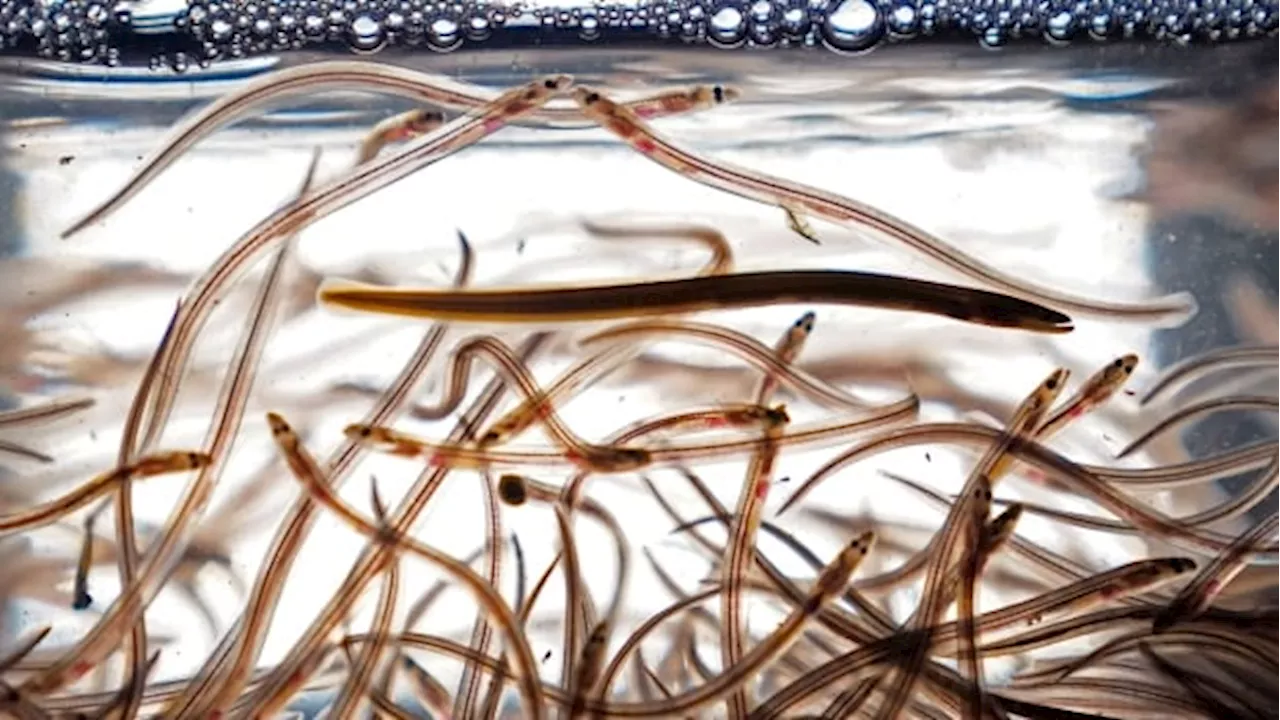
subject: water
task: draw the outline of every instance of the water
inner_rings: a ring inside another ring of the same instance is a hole
[[[242,232],[293,194],[314,148],[321,148],[323,174],[345,167],[365,127],[410,106],[401,100],[350,92],[305,98],[223,131],[200,145],[113,217],[67,242],[57,234],[117,186],[183,114],[262,72],[331,56],[310,49],[272,55],[270,49],[339,40],[384,60],[499,89],[551,71],[628,94],[697,81],[741,87],[741,102],[660,123],[665,134],[698,152],[857,197],[922,226],[1003,269],[1083,294],[1130,300],[1190,289],[1201,313],[1177,329],[1080,318],[1072,335],[1047,338],[871,310],[823,308],[800,365],[831,382],[862,383],[889,396],[908,370],[928,416],[982,414],[1000,417],[1053,365],[1066,365],[1080,378],[1121,352],[1140,352],[1139,389],[1177,360],[1218,347],[1276,342],[1276,46],[1274,40],[1187,47],[1165,44],[1014,45],[995,51],[975,43],[900,43],[854,58],[823,51],[734,52],[610,40],[621,27],[729,47],[794,43],[863,52],[890,37],[971,33],[994,47],[1017,35],[1242,36],[1275,31],[1275,3],[1196,4],[1217,21],[1167,22],[1154,5],[1018,5],[845,3],[834,8],[757,3],[625,13],[602,6],[559,14],[374,3],[189,6],[168,46],[137,63],[113,49],[111,29],[126,20],[137,33],[148,14],[89,4],[5,5],[0,29],[21,17],[21,49],[45,55],[102,58],[108,65],[64,65],[11,53],[0,61],[0,300],[5,312],[0,390],[9,400],[83,391],[100,398],[99,409],[51,434],[27,438],[71,468],[42,486],[29,466],[15,463],[14,493],[43,497],[110,458],[135,381],[185,285]],[[321,221],[304,232],[291,300],[295,321],[271,347],[231,476],[215,498],[232,567],[250,582],[293,484],[283,477],[258,500],[235,499],[237,490],[271,452],[260,415],[271,408],[306,420],[307,441],[325,453],[361,406],[327,394],[335,382],[384,383],[416,341],[423,326],[335,314],[309,307],[316,277],[353,276],[369,268],[388,283],[448,283],[457,262],[455,231],[464,231],[478,254],[477,286],[687,272],[705,255],[683,243],[656,242],[637,250],[585,238],[572,226],[576,217],[675,218],[713,224],[729,236],[740,268],[853,268],[957,280],[866,232],[814,221],[822,244],[813,247],[787,232],[780,212],[690,183],[634,154],[603,131],[516,127]],[[593,389],[564,411],[568,422],[594,438],[635,415],[734,397],[747,381],[740,365],[718,352],[687,346],[657,347],[647,364]],[[360,546],[336,521],[326,517],[298,563],[263,658],[281,657]],[[68,611],[75,525],[32,535],[54,570],[16,591],[44,600],[12,604],[4,636],[50,617],[71,638],[88,617]],[[213,382],[239,331],[243,304],[217,316],[165,446],[198,443]],[[869,470],[814,494],[821,506],[902,522],[941,517]],[[153,631],[174,637],[155,677],[169,679],[197,670],[213,639],[189,603],[167,592],[149,615]],[[1275,437],[1275,415],[1215,416],[1145,458],[1158,465]],[[1100,462],[1157,418],[1124,399],[1061,439],[1064,452],[1083,462]],[[480,541],[475,484],[457,483],[419,527],[442,548],[463,556]],[[1027,520],[1026,535],[1102,566],[1149,553],[1143,542]],[[894,470],[953,492],[968,460],[961,454],[910,452],[892,456]],[[663,562],[690,562],[669,546],[667,518],[637,506],[620,519],[634,545],[664,549]],[[715,319],[770,343],[800,310],[791,306],[715,315]],[[363,465],[345,496],[365,503],[370,472],[394,500],[413,476],[403,462],[382,459]],[[508,519],[538,569],[550,558],[554,525],[524,508]],[[162,524],[183,484],[158,479],[136,489],[139,518],[150,529]],[[233,580],[207,569],[194,580],[223,628],[241,607]],[[402,52],[404,44],[445,51],[513,26],[544,28],[544,48],[497,42],[472,52]],[[1156,507],[1180,515],[1215,502],[1223,488],[1195,488],[1156,496]],[[584,544],[590,583],[607,588],[613,568],[605,545]],[[634,483],[600,481],[601,502],[638,503]],[[823,451],[789,457],[784,473],[803,478],[830,454]],[[546,379],[568,363],[571,346],[561,342],[536,369]],[[114,594],[114,569],[95,573],[98,611]],[[1237,392],[1274,392],[1273,374],[1242,378]],[[586,49],[552,41],[558,32],[605,40]],[[471,616],[465,598],[442,600],[442,615]],[[535,655],[559,642],[554,629],[541,632]],[[733,466],[712,466],[707,479],[741,476]],[[737,480],[723,480],[716,488],[732,504]],[[430,578],[405,578],[405,594],[425,588]],[[1083,500],[1062,497],[1060,508],[1090,511]],[[829,552],[839,540],[819,532],[813,541]],[[415,433],[442,435],[442,426],[419,423]]]

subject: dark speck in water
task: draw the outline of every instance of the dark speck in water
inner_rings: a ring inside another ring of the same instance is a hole
[[[58,161],[60,166],[67,166],[75,159],[75,155],[66,155],[60,157]]]

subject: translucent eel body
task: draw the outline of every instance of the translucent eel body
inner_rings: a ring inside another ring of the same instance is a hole
[[[1104,302],[1076,296],[1036,285],[994,268],[958,250],[910,223],[858,201],[816,188],[706,158],[678,147],[652,130],[636,115],[596,90],[579,85],[571,94],[584,113],[644,156],[692,180],[741,197],[786,209],[788,213],[807,212],[834,222],[874,228],[929,259],[964,276],[1016,296],[1053,305],[1067,311],[1148,322],[1181,323],[1195,311],[1195,304],[1188,295],[1174,295],[1142,303],[1127,304]]]

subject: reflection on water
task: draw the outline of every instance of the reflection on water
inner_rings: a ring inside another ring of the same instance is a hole
[[[1122,352],[1142,354],[1136,387],[1180,359],[1226,346],[1276,344],[1276,109],[1275,44],[1203,50],[1091,47],[1048,53],[897,48],[848,62],[832,56],[648,51],[548,51],[399,57],[394,60],[495,88],[552,70],[626,93],[691,81],[737,84],[745,97],[728,108],[661,121],[669,137],[711,156],[840,192],[900,215],[1005,270],[1082,294],[1131,301],[1189,289],[1201,313],[1182,327],[1160,329],[1080,317],[1072,335],[1046,338],[870,310],[824,308],[798,365],[828,382],[897,393],[909,380],[929,417],[1006,417],[1013,404],[1055,364],[1083,376]],[[405,101],[350,92],[307,98],[225,130],[203,142],[113,217],[65,243],[57,234],[121,183],[181,115],[266,69],[307,61],[297,55],[225,62],[180,76],[13,63],[0,70],[0,388],[9,404],[18,399],[87,389],[101,401],[85,419],[25,438],[66,465],[36,479],[16,463],[5,506],[48,495],[113,453],[120,419],[145,361],[186,284],[249,226],[290,198],[315,146],[329,174],[345,164],[364,127],[408,107]],[[271,408],[302,419],[312,444],[328,447],[357,410],[341,383],[382,386],[418,338],[420,327],[318,311],[310,301],[321,276],[372,277],[390,283],[445,284],[457,265],[455,230],[464,230],[478,254],[475,285],[490,285],[688,272],[704,252],[673,241],[625,247],[588,238],[576,227],[578,217],[677,218],[712,224],[729,236],[740,268],[856,268],[956,280],[871,234],[814,221],[822,244],[810,247],[788,233],[779,212],[690,183],[637,156],[602,131],[515,127],[306,229],[279,334],[269,349],[231,482],[220,490],[195,542],[206,559],[225,556],[219,568],[194,560],[183,579],[204,607],[162,593],[152,628],[182,649],[162,660],[158,678],[196,671],[212,642],[205,626],[224,629],[240,609],[239,585],[251,580],[292,486],[248,481],[271,457],[260,413]],[[743,395],[755,378],[723,354],[688,345],[659,346],[564,409],[568,424],[594,434],[673,404],[708,404]],[[331,517],[303,552],[262,660],[272,662],[293,642],[360,545]],[[13,603],[3,637],[52,616],[65,637],[90,620],[68,612],[77,527],[57,526],[14,553],[40,552],[45,560],[9,593],[39,600]],[[204,338],[167,443],[198,442],[205,403],[236,340],[248,296],[235,295]],[[1275,415],[1218,415],[1148,452],[1147,463],[1166,464],[1275,436]],[[1100,462],[1154,421],[1126,398],[1062,436],[1062,451],[1083,462]],[[866,482],[823,490],[816,501],[847,513],[860,506],[885,522],[919,529],[918,501],[866,471]],[[1026,520],[1027,535],[1093,564],[1115,564],[1145,553],[1143,542]],[[441,547],[462,557],[480,541],[474,488],[459,487],[434,505],[422,527]],[[163,522],[182,487],[159,478],[135,490],[144,544]],[[716,315],[716,320],[770,342],[800,310],[787,306]],[[896,471],[953,488],[968,457],[894,455]],[[647,508],[619,518],[636,546],[668,544],[666,518]],[[515,514],[510,521],[538,568],[553,550],[545,518]],[[1158,507],[1180,515],[1216,501],[1217,490],[1198,488],[1161,495]],[[405,465],[383,459],[368,463],[389,496],[407,488]],[[570,362],[574,332],[552,342],[538,376],[551,377]],[[1233,394],[1274,393],[1275,368],[1230,382]],[[587,546],[582,555],[603,588],[613,573],[608,551]],[[788,457],[786,473],[801,478],[826,459],[822,451]],[[601,498],[628,503],[642,490],[601,481]],[[442,616],[471,617],[465,597],[449,597],[440,603]],[[96,609],[114,594],[114,571],[102,566]],[[1090,510],[1083,500],[1062,496],[1062,509]],[[415,432],[440,435],[442,427],[418,422]],[[405,579],[405,593],[418,592],[429,582]],[[709,482],[739,470],[710,467]],[[732,504],[734,479],[716,488]],[[515,342],[510,329],[484,328]]]

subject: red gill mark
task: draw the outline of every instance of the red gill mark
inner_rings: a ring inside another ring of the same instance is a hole
[[[72,681],[77,680],[93,669],[94,663],[87,660],[80,660],[69,667],[67,680]]]
[[[485,119],[482,125],[483,128],[486,133],[491,133],[496,131],[503,127],[505,123],[505,119],[502,117],[491,117]]]
[[[759,501],[763,501],[768,493],[771,483],[767,480],[762,480],[756,483],[755,492],[755,498]]]
[[[635,149],[644,154],[648,155],[654,153],[657,149],[653,142],[644,137],[633,140],[633,145]]]

